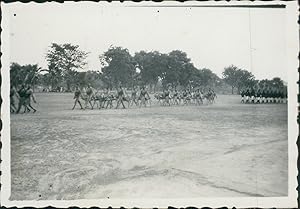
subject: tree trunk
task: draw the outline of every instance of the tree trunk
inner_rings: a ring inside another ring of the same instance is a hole
[[[51,90],[52,92],[55,86],[54,81],[55,80],[51,79]]]
[[[232,93],[233,95],[234,87],[234,86],[232,86]]]
[[[70,82],[67,82],[67,91],[70,92],[71,91],[70,88],[71,84],[70,86]]]

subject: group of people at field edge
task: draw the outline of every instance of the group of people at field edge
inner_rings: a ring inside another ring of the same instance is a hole
[[[82,90],[78,87],[75,88],[74,97],[75,101],[72,110],[74,110],[77,104],[83,109],[96,107],[100,109],[105,108],[124,108],[133,106],[142,107],[151,106],[152,100],[145,86],[139,87],[135,87],[128,91],[120,85],[115,91],[110,91],[108,87],[102,91],[96,90],[89,85],[88,85],[86,89]],[[192,89],[191,88],[178,91],[178,90],[170,88],[166,88],[162,92],[158,92],[153,95],[154,98],[158,104],[163,106],[180,105],[203,105],[205,100],[207,105],[215,102],[216,94],[211,88],[204,92],[203,89],[198,88]],[[245,88],[240,92],[241,96],[241,103],[286,103],[286,98],[287,96],[283,89],[277,88]],[[23,84],[18,88],[14,86],[11,86],[10,91],[10,109],[11,113],[27,113],[31,112],[35,113],[37,110],[32,106],[32,102],[37,103],[31,86]]]
[[[283,89],[279,88],[245,88],[240,92],[241,96],[241,103],[250,103],[255,104],[260,103],[286,103],[287,101],[287,96]]]
[[[98,107],[99,109],[106,108],[114,108],[118,109],[119,107],[124,108],[134,106],[140,107],[144,107],[151,106],[152,100],[145,86],[132,88],[130,91],[125,90],[121,85],[114,91],[110,91],[108,87],[105,90],[101,91],[93,89],[89,84],[85,90],[81,91],[79,87],[76,87],[74,94],[75,101],[72,109],[73,111],[78,103],[81,109],[91,108]],[[200,89],[177,91],[176,89],[167,88],[161,92],[154,94],[154,98],[159,104],[163,106],[180,105],[188,105],[192,104],[199,105],[203,104],[203,102],[206,98],[208,104],[214,103],[216,96],[215,92],[211,88],[205,93]]]
[[[14,86],[11,86],[10,91],[10,109],[11,113],[20,113],[21,109],[23,112],[23,113],[27,113],[33,111],[34,114],[37,110],[32,106],[31,102],[32,100],[35,104],[36,102],[36,100],[32,89],[30,85],[26,85],[22,84],[18,89]]]

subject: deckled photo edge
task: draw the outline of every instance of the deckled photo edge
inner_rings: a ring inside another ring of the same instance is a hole
[[[1,198],[1,205],[7,207],[25,207],[44,207],[50,205],[56,207],[67,207],[71,206],[86,207],[96,206],[99,207],[106,207],[110,206],[115,207],[166,207],[170,206],[177,207],[186,207],[190,206],[201,207],[235,207],[239,208],[250,207],[296,207],[297,201],[297,174],[298,176],[297,164],[298,152],[296,144],[298,135],[297,114],[297,109],[298,105],[297,100],[298,88],[297,84],[298,73],[297,71],[299,64],[297,57],[299,50],[299,43],[297,18],[297,11],[298,7],[297,2],[273,2],[275,3],[286,4],[287,18],[287,46],[288,70],[289,74],[288,87],[289,102],[288,107],[288,131],[289,137],[288,141],[289,159],[289,182],[288,197],[279,197],[269,198],[271,197],[221,198],[163,199],[111,199],[95,200],[51,201],[9,201],[11,183],[10,178],[10,121],[9,98],[10,79],[9,76],[9,42],[4,40],[9,40],[9,11],[2,1],[2,12],[3,16],[1,26],[3,30],[1,35],[2,43],[2,55],[1,59],[2,65],[1,73],[2,79],[1,95],[2,99],[1,113],[2,125],[1,142],[2,140],[1,160],[2,158],[1,169],[2,173],[1,180],[2,185]],[[256,4],[266,4],[266,2],[262,3],[258,2],[253,2]],[[297,38],[297,46],[294,46],[295,40]],[[215,5],[218,4],[214,2],[211,4]],[[267,3],[272,5],[272,2]],[[239,2],[235,4],[241,4]],[[185,3],[190,4],[190,2]]]

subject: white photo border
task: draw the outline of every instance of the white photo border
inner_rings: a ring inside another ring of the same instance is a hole
[[[1,48],[2,54],[1,59],[2,67],[1,71],[2,81],[1,94],[2,98],[1,115],[2,122],[1,139],[2,143],[1,158],[2,159],[1,168],[2,173],[1,180],[2,187],[1,190],[1,206],[10,207],[34,207],[39,208],[49,206],[60,208],[65,208],[73,206],[80,207],[89,207],[96,206],[102,208],[112,207],[117,208],[123,207],[128,208],[166,208],[170,206],[179,208],[192,206],[200,208],[203,207],[212,207],[210,208],[225,207],[248,208],[253,207],[268,208],[272,207],[281,208],[288,208],[297,207],[297,198],[298,193],[296,189],[298,185],[297,178],[298,173],[297,166],[298,150],[296,144],[298,135],[297,112],[298,105],[297,101],[298,89],[298,71],[299,35],[299,31],[297,22],[298,18],[298,8],[297,1],[287,2],[280,1],[262,2],[196,2],[191,1],[183,3],[175,2],[162,2],[158,3],[152,2],[142,2],[138,3],[132,2],[114,2],[110,3],[106,2],[101,2],[109,6],[151,6],[178,5],[182,6],[187,5],[227,6],[238,5],[274,5],[279,4],[286,5],[287,26],[286,31],[287,43],[288,93],[288,157],[289,161],[288,166],[288,197],[249,197],[237,198],[233,197],[217,198],[201,198],[177,199],[102,199],[61,200],[17,201],[10,201],[9,199],[11,192],[10,165],[10,123],[9,96],[10,82],[9,71],[10,59],[9,42],[9,18],[12,14],[9,8],[9,4],[1,2],[2,18]],[[11,4],[18,4],[19,2]],[[28,4],[34,4],[33,2]]]

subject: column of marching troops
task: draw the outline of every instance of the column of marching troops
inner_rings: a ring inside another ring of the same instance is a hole
[[[116,90],[116,92],[112,92],[107,87],[103,92],[95,91],[89,84],[87,89],[82,91],[77,86],[74,93],[74,97],[75,101],[72,109],[76,109],[75,108],[78,103],[81,109],[91,108],[92,110],[96,105],[99,109],[106,108],[111,108],[115,107],[117,109],[120,107],[126,108],[126,103],[128,107],[135,105],[141,107],[151,106],[152,100],[145,86],[139,87],[134,87],[131,91],[130,96],[125,89],[120,86]],[[215,92],[211,89],[204,93],[204,91],[199,89],[186,89],[179,91],[170,88],[166,88],[163,92],[155,93],[153,98],[156,99],[157,103],[163,106],[180,105],[188,105],[192,104],[199,105],[203,104],[203,101],[206,100],[208,105],[214,103],[216,96]],[[114,107],[113,102],[117,103]],[[81,102],[84,101],[84,104]]]

